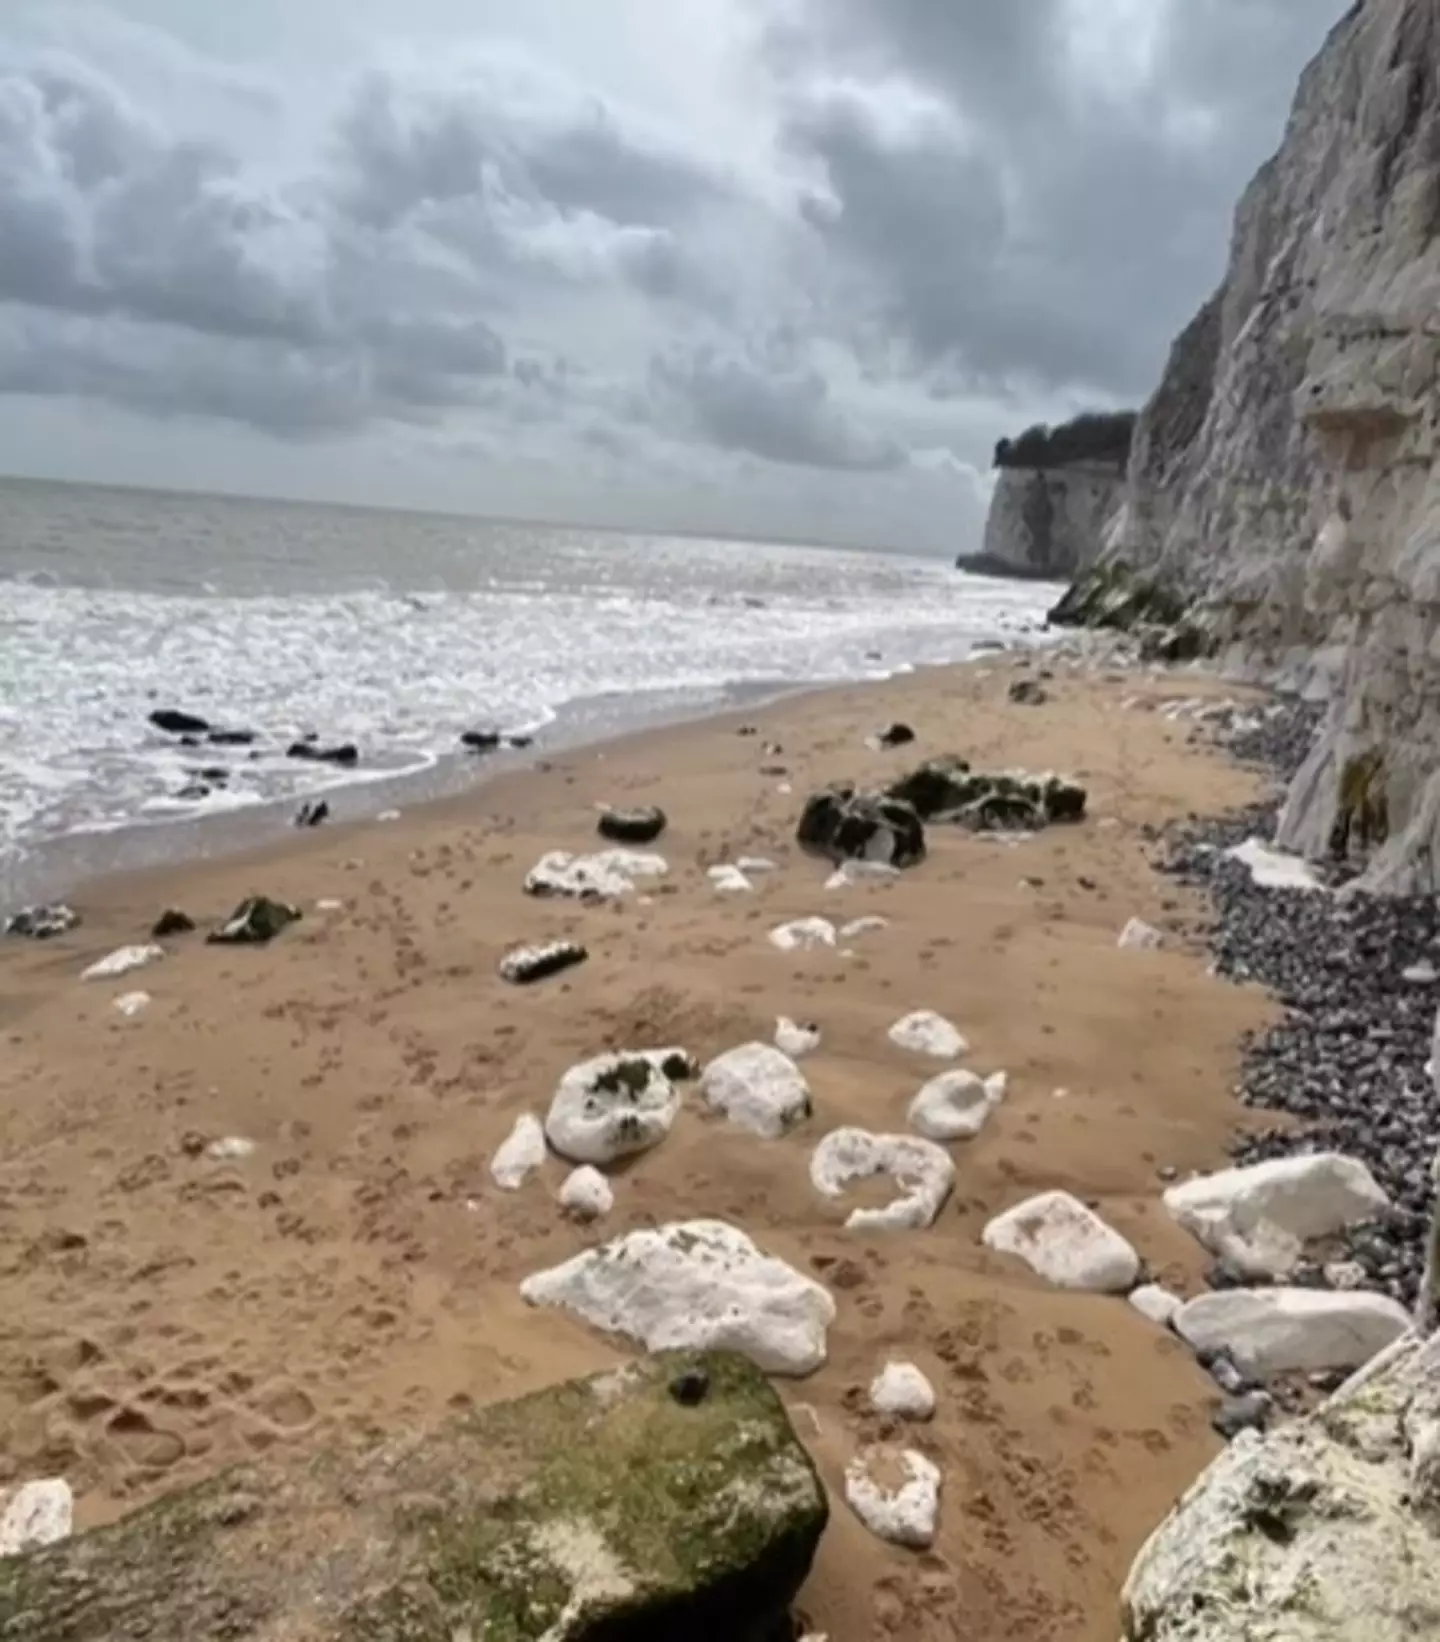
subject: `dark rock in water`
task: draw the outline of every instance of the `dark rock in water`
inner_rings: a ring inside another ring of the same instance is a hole
[[[307,1642],[539,1642],[752,1642],[788,1635],[786,1616],[809,1572],[830,1512],[825,1489],[777,1394],[759,1368],[736,1354],[664,1352],[515,1400],[476,1408],[385,1441],[341,1436],[317,1454],[286,1444],[103,1527],[7,1563],[0,1589],[0,1632],[43,1642],[195,1642],[304,1636]],[[702,1381],[707,1391],[698,1404],[680,1399],[672,1388]]]
[[[611,841],[626,844],[644,844],[652,842],[663,833],[668,823],[664,810],[654,806],[643,806],[631,809],[604,809],[597,820],[597,829],[600,835]]]
[[[889,796],[909,802],[924,820],[955,822],[977,830],[1034,830],[1051,824],[1077,822],[1083,819],[1088,795],[1083,787],[1055,775],[1031,776],[1019,771],[992,775],[974,773],[963,759],[951,756],[928,761],[886,790]]]
[[[876,734],[874,739],[876,745],[882,748],[892,748],[913,743],[916,738],[913,728],[902,722],[895,722]]]
[[[292,823],[298,828],[314,828],[329,820],[330,808],[327,800],[307,801],[302,804]]]
[[[504,980],[514,985],[527,985],[554,975],[586,961],[589,954],[584,946],[570,941],[556,941],[541,945],[522,946],[507,953],[500,961],[499,972]]]
[[[506,736],[506,745],[513,750],[524,750],[533,745],[533,737],[525,734]]]
[[[199,735],[187,734],[179,736],[179,744],[184,747],[191,749],[197,749],[204,745],[204,741]]]
[[[225,766],[206,766],[195,772],[199,780],[217,786],[227,784],[231,773]]]
[[[212,789],[208,784],[201,782],[191,782],[178,790],[174,795],[177,800],[183,802],[199,802],[211,795]]]
[[[923,824],[912,805],[889,795],[859,793],[849,785],[837,785],[809,797],[797,828],[797,840],[803,848],[838,863],[850,859],[871,861],[904,868],[923,860],[926,852]]]
[[[263,896],[248,897],[221,928],[207,936],[209,944],[265,944],[277,936],[292,923],[302,918],[299,909]]]
[[[1213,1416],[1211,1422],[1213,1430],[1228,1441],[1247,1430],[1262,1432],[1267,1429],[1274,1407],[1273,1399],[1265,1392],[1258,1390],[1249,1392],[1242,1396],[1227,1398]]]
[[[1043,705],[1049,701],[1048,694],[1039,682],[1029,679],[1022,679],[1011,683],[1008,692],[1008,697],[1011,702],[1016,704],[1038,706]]]
[[[193,932],[197,927],[195,921],[181,909],[168,908],[161,914],[152,927],[151,934],[154,939],[162,939],[181,934]]]
[[[203,718],[180,710],[168,709],[158,709],[149,714],[149,722],[155,727],[169,734],[203,736],[210,732],[210,724]]]
[[[4,934],[12,937],[45,940],[62,935],[77,927],[81,921],[79,915],[65,903],[50,903],[24,908],[7,918],[4,927]]]
[[[286,756],[297,760],[326,763],[342,766],[353,766],[359,761],[358,747],[349,743],[326,747],[321,745],[315,740],[306,738],[293,743],[286,749]]]
[[[212,745],[223,746],[251,746],[258,738],[256,732],[248,729],[212,729],[207,732],[206,738]]]
[[[494,731],[467,730],[462,732],[459,739],[462,745],[472,752],[485,753],[496,751],[502,746],[503,738],[500,732]]]

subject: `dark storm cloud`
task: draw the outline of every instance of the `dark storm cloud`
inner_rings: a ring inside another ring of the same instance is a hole
[[[877,471],[901,466],[906,454],[892,441],[874,438],[857,429],[833,403],[825,380],[814,371],[786,375],[704,351],[685,357],[656,360],[651,373],[658,426],[672,425],[674,415],[707,442],[728,450],[748,453],[781,464],[821,468]]]
[[[1169,0],[1148,72],[1114,87],[1094,83],[1100,64],[1076,62],[1069,22],[1076,8],[1057,0],[811,0],[769,41],[771,61],[793,97],[784,132],[788,148],[816,166],[830,192],[829,209],[811,213],[832,251],[868,272],[875,314],[911,344],[917,363],[941,364],[983,386],[1027,379],[1048,387],[1083,387],[1134,398],[1150,385],[1169,338],[1219,275],[1233,203],[1256,165],[1274,146],[1297,72],[1343,9],[1335,0]],[[899,84],[935,100],[936,116],[887,123],[884,105]]]

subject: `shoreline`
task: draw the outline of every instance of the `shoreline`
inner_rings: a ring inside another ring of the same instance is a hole
[[[1151,869],[1153,831],[1178,815],[1249,802],[1258,780],[1156,713],[1121,711],[1123,699],[1242,694],[1204,676],[1090,672],[1059,657],[1004,654],[870,683],[827,688],[573,750],[406,812],[399,821],[293,830],[243,854],[99,877],[76,898],[86,923],[68,937],[0,948],[0,1021],[10,1042],[0,1090],[10,1143],[0,1166],[0,1266],[11,1284],[13,1339],[0,1343],[0,1457],[20,1473],[70,1476],[88,1528],[261,1448],[425,1421],[463,1397],[487,1402],[625,1359],[629,1347],[519,1300],[519,1278],[630,1228],[712,1215],[831,1287],[839,1308],[825,1368],[779,1388],[833,1495],[832,1523],[800,1609],[835,1642],[891,1635],[940,1642],[961,1625],[1030,1642],[1111,1642],[1118,1584],[1139,1542],[1220,1446],[1207,1424],[1218,1391],[1184,1349],[1120,1299],[1055,1291],[979,1244],[984,1223],[1029,1194],[1060,1186],[1097,1205],[1162,1280],[1194,1292],[1205,1258],[1160,1210],[1161,1170],[1219,1167],[1243,1114],[1233,1100],[1241,1034],[1274,1014],[1258,991],[1216,982],[1192,933],[1202,901]],[[488,1160],[522,1111],[542,1112],[563,1069],[606,1048],[680,1042],[702,1058],[771,1034],[777,1013],[820,1022],[826,1041],[803,1063],[818,1115],[784,1141],[764,1142],[702,1113],[693,1090],[664,1145],[614,1174],[615,1214],[587,1233],[564,1220],[552,1197],[566,1170],[554,1159],[519,1193],[496,1191]],[[878,780],[952,749],[984,768],[1069,768],[1091,791],[1090,819],[1015,843],[932,827],[930,857],[894,883],[825,891],[826,869],[794,848],[794,824],[807,793],[836,779]],[[966,1066],[1010,1073],[1011,1093],[981,1136],[955,1146],[955,1196],[929,1232],[857,1235],[808,1183],[808,1153],[837,1125],[901,1133],[910,1096],[936,1070],[886,1042],[889,1023],[921,1006],[953,1017],[974,1046]],[[938,1389],[940,1411],[912,1437],[945,1473],[940,1541],[919,1561],[873,1540],[843,1504],[843,1470],[858,1443],[900,1433],[866,1410],[863,1390],[888,1355],[917,1362]],[[668,877],[618,906],[583,907],[523,896],[519,880],[546,849],[595,849],[595,803],[663,804]],[[144,935],[163,905],[180,904],[208,928],[253,889],[304,905],[304,921],[263,950],[209,948],[190,935],[153,966],[115,982],[80,982],[84,964]],[[495,974],[499,954],[518,941],[581,938],[590,961],[532,989],[507,988]],[[774,924],[813,914],[888,919],[841,952],[780,954],[765,939]],[[749,895],[717,896],[705,869],[748,854],[777,863]],[[1182,931],[1172,951],[1118,952],[1117,931],[1135,915]],[[876,753],[864,737],[894,717],[915,725],[916,745]],[[254,1142],[253,1157],[212,1162],[204,1144],[231,1135]],[[1040,708],[1011,703],[1008,683],[1047,672]],[[115,1013],[114,997],[139,987],[153,1000],[134,1020]]]

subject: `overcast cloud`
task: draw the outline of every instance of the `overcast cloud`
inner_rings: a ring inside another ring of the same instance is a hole
[[[1219,277],[1234,199],[1278,137],[1298,71],[1344,8],[1327,0],[689,0],[535,1],[524,16],[498,0],[262,0],[216,10],[165,0],[115,0],[105,9],[12,0],[0,25],[0,468],[49,474],[853,540],[952,551],[974,545],[994,438],[1085,405],[1137,403],[1151,387],[1170,338]]]

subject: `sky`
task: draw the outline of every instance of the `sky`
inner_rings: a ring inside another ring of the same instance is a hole
[[[958,553],[978,546],[996,438],[1088,408],[1140,404],[1155,384],[1170,340],[1219,279],[1238,193],[1278,141],[1299,72],[1344,9],[1343,0],[527,0],[109,0],[4,0],[0,24],[0,472]]]

